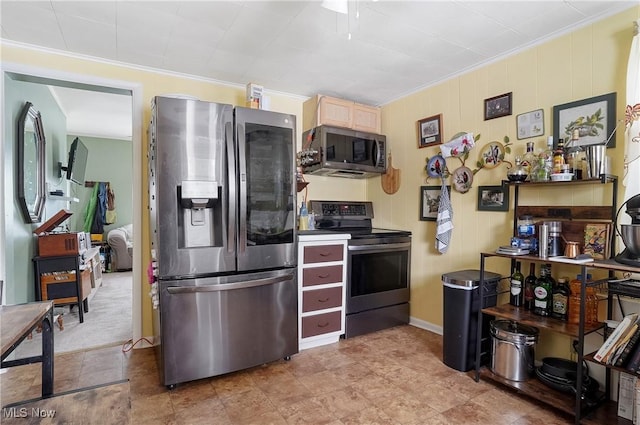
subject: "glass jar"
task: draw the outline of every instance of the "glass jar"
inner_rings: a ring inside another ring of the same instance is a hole
[[[581,275],[579,275],[570,282],[570,293],[568,305],[568,312],[567,319],[568,323],[574,324],[578,324],[580,319],[580,313],[581,291]]]
[[[522,160],[520,157],[516,157],[515,166],[511,167],[507,172],[507,177],[509,181],[516,182],[524,182],[527,178],[529,174],[525,166],[522,165]]]
[[[531,173],[530,178],[531,182],[540,182],[549,181],[550,177],[551,171],[546,162],[544,158],[539,158],[536,163]]]
[[[535,224],[533,218],[533,216],[529,215],[523,215],[518,218],[517,223],[518,237],[525,238],[535,236]]]

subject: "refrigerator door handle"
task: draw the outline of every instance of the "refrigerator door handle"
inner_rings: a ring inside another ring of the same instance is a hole
[[[292,279],[292,275],[287,275],[283,276],[279,276],[270,278],[260,279],[243,282],[199,286],[177,287],[168,287],[167,290],[169,294],[186,294],[206,292],[215,292],[240,289],[255,287],[260,286],[265,286],[287,281]]]
[[[231,121],[225,123],[225,135],[227,156],[228,172],[227,180],[228,180],[227,202],[228,208],[227,246],[227,251],[231,253],[235,251],[236,207],[237,203],[235,193],[236,195],[236,170],[233,130],[233,123]]]
[[[247,189],[246,172],[247,174],[246,153],[246,142],[244,125],[236,122],[236,138],[238,146],[238,164],[239,186],[239,224],[239,240],[238,249],[239,253],[245,253],[247,244]]]

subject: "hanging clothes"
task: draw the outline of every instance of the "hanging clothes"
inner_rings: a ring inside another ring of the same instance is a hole
[[[109,183],[107,183],[107,200],[106,217],[105,224],[112,224],[116,222],[117,216],[115,206],[115,194]]]
[[[93,188],[91,195],[85,209],[84,222],[83,227],[83,231],[87,233],[91,231],[93,220],[95,214],[99,185],[95,184]]]
[[[96,234],[102,234],[104,231],[104,225],[106,221],[107,199],[107,185],[105,182],[101,182],[96,185],[98,188],[96,202],[95,211],[91,228],[91,233]]]

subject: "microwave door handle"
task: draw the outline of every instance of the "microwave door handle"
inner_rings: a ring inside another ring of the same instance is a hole
[[[227,251],[231,253],[235,251],[236,207],[237,203],[236,188],[236,168],[233,131],[233,125],[232,121],[227,121],[225,124],[225,137],[227,156],[227,165],[228,173],[227,178],[228,182],[227,197],[228,218],[227,237]]]
[[[374,139],[374,147],[376,154],[374,155],[376,159],[375,164],[373,164],[377,167],[381,163],[382,157],[381,159],[382,153],[380,147],[379,141],[376,139]]]

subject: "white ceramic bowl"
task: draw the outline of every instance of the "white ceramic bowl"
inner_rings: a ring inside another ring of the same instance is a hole
[[[571,181],[573,177],[573,173],[554,173],[552,174],[551,175],[551,180],[554,181]]]

